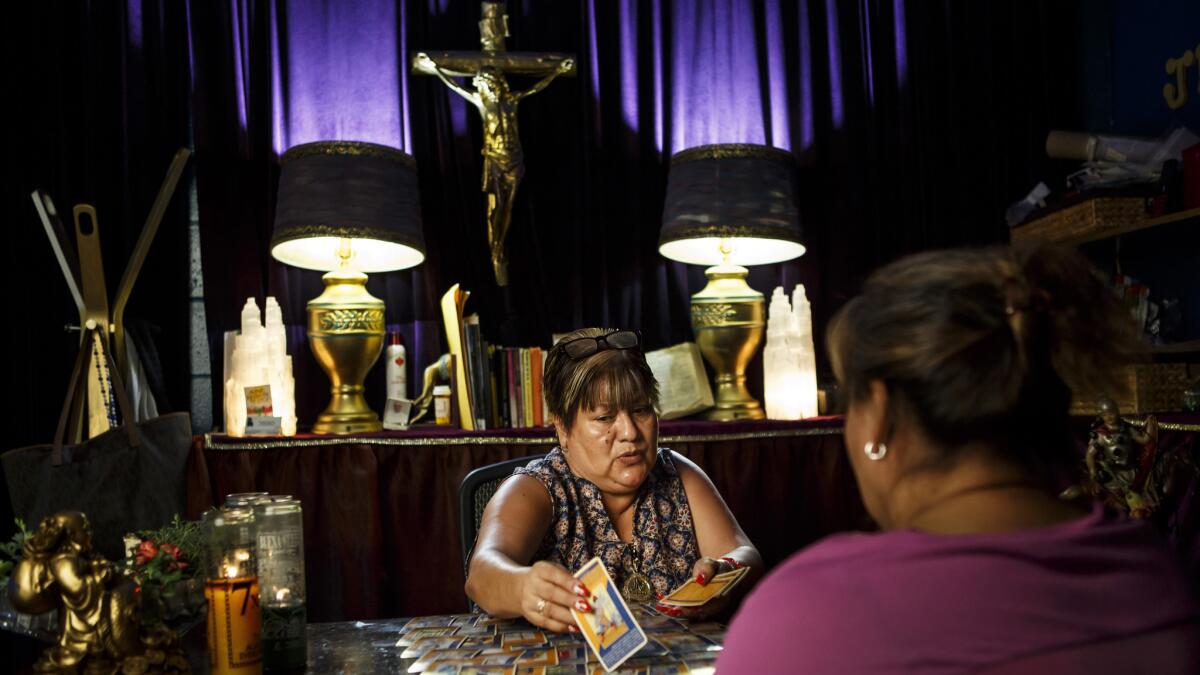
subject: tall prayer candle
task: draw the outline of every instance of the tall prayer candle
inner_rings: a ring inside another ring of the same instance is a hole
[[[208,605],[207,627],[210,668],[213,675],[252,675],[262,672],[261,626],[260,622],[259,585],[257,577],[237,577],[221,579],[209,579],[205,585],[205,595]]]
[[[262,672],[262,640],[259,579],[257,571],[255,522],[253,508],[226,506],[206,517],[209,544],[206,565],[205,595],[208,605],[207,632],[210,669],[216,675],[256,675]]]
[[[307,664],[305,580],[302,509],[299,501],[290,497],[274,496],[255,503],[257,537],[258,567],[262,591],[263,667],[266,672],[281,672],[302,671]]]

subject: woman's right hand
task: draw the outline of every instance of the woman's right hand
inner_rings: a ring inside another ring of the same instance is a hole
[[[554,632],[578,631],[571,613],[572,608],[582,612],[592,612],[589,601],[589,590],[569,573],[561,565],[546,561],[538,561],[528,568],[521,581],[521,613],[530,623]]]

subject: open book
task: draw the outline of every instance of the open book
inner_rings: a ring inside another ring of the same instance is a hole
[[[692,342],[685,342],[663,349],[647,352],[646,359],[659,385],[660,395],[660,418],[666,420],[682,417],[708,409],[714,405],[713,395],[698,346]]]

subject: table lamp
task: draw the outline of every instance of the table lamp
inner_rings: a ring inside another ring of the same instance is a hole
[[[789,152],[767,146],[744,144],[719,144],[694,147],[675,154],[671,159],[659,249],[664,257],[689,264],[712,265],[705,271],[709,283],[691,299],[691,321],[697,344],[716,375],[715,406],[705,414],[709,420],[763,419],[764,409],[745,387],[745,370],[762,340],[765,324],[764,296],[746,283],[747,265],[771,264],[792,259],[804,254],[799,216],[794,197],[796,181],[795,161]]]
[[[307,331],[311,351],[332,382],[332,398],[311,429],[316,434],[340,434],[379,431],[383,425],[363,398],[363,380],[382,350],[384,339],[384,303],[366,290],[366,273],[399,270],[420,264],[425,256],[418,197],[418,185],[415,160],[403,151],[366,142],[325,141],[294,146],[283,155],[271,249],[274,259],[297,267],[323,271],[324,293],[307,303]]]

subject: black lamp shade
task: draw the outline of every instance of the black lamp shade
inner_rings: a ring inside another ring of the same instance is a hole
[[[767,146],[744,144],[702,145],[682,151],[672,156],[664,208],[659,251],[665,257],[690,264],[713,265],[723,262],[722,242],[731,247],[728,262],[739,265],[769,264],[791,259],[803,254],[802,231],[795,198],[796,164],[790,152]]]
[[[294,146],[283,155],[271,247],[273,257],[282,262],[303,268],[327,271],[340,268],[339,243],[346,239],[352,240],[349,268],[366,273],[388,271],[415,266],[424,260],[425,250],[419,204],[416,164],[412,156],[397,149],[369,143],[345,141],[324,141]]]

